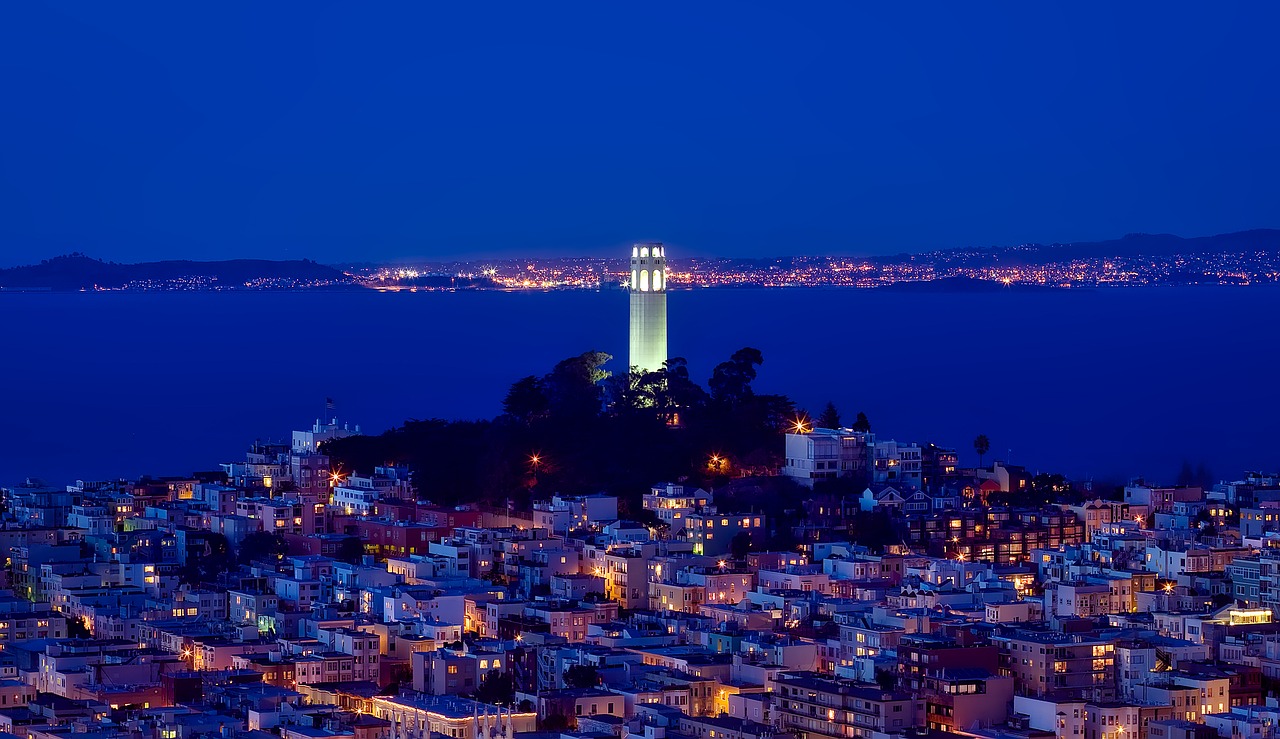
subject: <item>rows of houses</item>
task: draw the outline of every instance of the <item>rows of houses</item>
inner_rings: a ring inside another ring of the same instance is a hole
[[[628,507],[612,495],[551,495],[526,510],[436,506],[418,499],[405,471],[389,465],[357,474],[337,474],[323,453],[323,442],[357,430],[320,421],[285,444],[253,444],[244,461],[191,477],[78,483],[61,488],[32,484],[4,489],[5,592],[0,598],[0,732],[36,739],[83,733],[106,739],[193,739],[200,736],[371,739],[612,737],[616,739],[883,739],[915,737],[1159,739],[1268,738],[1280,715],[1274,692],[1279,673],[1280,480],[1259,474],[1207,490],[1134,484],[1106,498],[1064,490],[1060,501],[1018,503],[1031,478],[1012,464],[961,471],[952,450],[880,440],[865,432],[821,429],[787,435],[784,473],[809,487],[793,548],[771,549],[779,525],[764,513],[727,507],[715,491],[677,483],[654,484],[632,507],[640,521],[620,515]],[[860,539],[867,521],[881,522],[892,534],[873,547]],[[827,486],[844,476],[867,481],[857,494]]]

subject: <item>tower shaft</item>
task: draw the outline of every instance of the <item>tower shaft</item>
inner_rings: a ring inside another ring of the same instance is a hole
[[[644,371],[655,371],[663,368],[667,355],[666,259],[663,244],[635,244],[632,252],[629,282],[630,302],[630,347],[629,366]]]

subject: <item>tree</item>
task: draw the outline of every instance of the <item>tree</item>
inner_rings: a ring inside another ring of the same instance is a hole
[[[69,618],[66,620],[67,632],[67,637],[74,639],[79,638],[84,639],[88,639],[92,637],[91,631],[85,618]]]
[[[716,366],[708,383],[712,398],[716,402],[733,406],[741,403],[754,395],[750,384],[757,376],[756,367],[763,363],[762,353],[757,349],[746,347],[735,352],[729,360]]]
[[[573,665],[567,669],[564,675],[565,681],[568,686],[574,688],[588,688],[597,686],[600,680],[597,668],[589,665]]]
[[[264,532],[253,532],[246,536],[240,547],[240,561],[246,564],[256,560],[265,559],[278,559],[288,552],[288,544],[281,535]]]
[[[539,716],[538,727],[540,731],[560,733],[569,730],[573,724],[571,722],[568,716],[558,711]]]
[[[626,516],[627,519],[635,521],[648,528],[658,530],[669,529],[670,525],[659,517],[656,512],[650,509],[641,508],[637,510],[628,510]]]
[[[514,701],[515,689],[513,678],[510,674],[501,672],[497,670],[491,670],[486,673],[474,695],[474,699],[483,703],[497,705],[509,705]]]
[[[489,571],[480,577],[485,580],[495,585],[505,586],[507,583],[507,578],[503,571],[500,558],[494,557]]]
[[[979,434],[974,440],[973,444],[975,452],[979,454],[980,460],[979,466],[983,467],[983,459],[990,449],[990,439],[984,434]]]
[[[739,532],[730,540],[730,552],[732,557],[736,560],[744,560],[749,552],[751,547],[751,539],[749,534],[745,532]]]
[[[662,372],[664,383],[659,394],[658,407],[665,415],[664,420],[668,422],[674,420],[676,414],[694,412],[706,405],[707,394],[702,387],[690,379],[686,359],[682,357],[672,357],[665,362]]]
[[[893,692],[897,686],[897,676],[889,670],[881,668],[876,668],[874,674],[876,683],[881,690],[885,692]]]
[[[592,350],[559,362],[541,381],[547,395],[550,413],[565,419],[574,419],[599,415],[601,408],[601,383],[610,377],[611,373],[602,367],[612,358],[607,353]]]
[[[818,427],[830,429],[837,429],[841,427],[841,420],[839,412],[833,402],[828,401],[817,420]]]
[[[503,410],[506,415],[526,423],[545,414],[549,406],[549,402],[540,380],[534,376],[527,376],[513,383],[503,401]]]
[[[223,535],[213,532],[205,532],[204,537],[205,546],[198,556],[189,553],[185,564],[179,571],[179,581],[185,584],[192,584],[217,580],[222,573],[230,570],[235,564],[229,541]]]
[[[634,366],[628,373],[609,377],[604,383],[607,404],[613,413],[640,412],[664,418],[666,413],[664,391],[666,380],[663,371],[645,372]]]
[[[344,539],[340,542],[335,553],[335,559],[352,564],[358,564],[362,562],[365,553],[363,542],[357,537],[352,536]]]
[[[888,511],[878,507],[871,511],[860,511],[855,514],[849,528],[849,533],[855,541],[868,547],[874,552],[881,552],[885,546],[901,541],[897,528]]]
[[[1213,486],[1214,481],[1213,476],[1203,461],[1193,468],[1190,460],[1184,460],[1175,481],[1175,485],[1179,487],[1199,487],[1206,489]]]
[[[1195,476],[1194,484],[1203,489],[1208,489],[1212,487],[1214,483],[1213,476],[1203,461],[1197,465]]]
[[[853,425],[851,426],[852,430],[864,433],[869,433],[871,430],[871,425],[865,413],[860,411],[857,415],[856,419]]]

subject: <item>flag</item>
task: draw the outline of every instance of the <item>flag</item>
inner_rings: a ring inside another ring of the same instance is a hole
[[[333,397],[327,397],[325,403],[326,401],[326,410],[335,410],[335,403]]]

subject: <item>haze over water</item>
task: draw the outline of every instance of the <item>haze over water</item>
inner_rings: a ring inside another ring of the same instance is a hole
[[[883,437],[955,446],[964,464],[975,463],[971,442],[978,432],[991,437],[993,455],[1039,470],[1118,480],[1135,475],[1171,482],[1183,460],[1206,463],[1217,478],[1235,478],[1245,469],[1280,467],[1274,432],[1280,398],[1274,378],[1273,318],[1280,313],[1280,287],[1144,289],[985,294],[911,293],[839,289],[677,291],[670,294],[670,354],[688,358],[693,377],[703,383],[714,365],[742,346],[756,346],[765,354],[756,390],[788,394],[813,414],[832,399],[849,421],[861,409]],[[624,370],[627,338],[627,295],[614,291],[541,293],[431,293],[317,292],[0,294],[6,357],[0,368],[5,414],[0,451],[0,485],[38,476],[51,483],[146,474],[185,474],[240,457],[253,439],[282,439],[313,422],[333,396],[338,418],[376,434],[409,418],[478,418],[496,415],[509,383],[525,375],[545,373],[560,359],[595,347],[614,355],[613,370]]]

